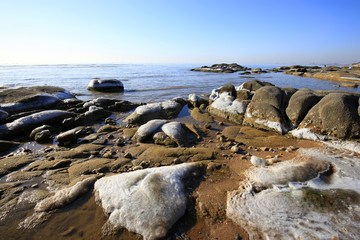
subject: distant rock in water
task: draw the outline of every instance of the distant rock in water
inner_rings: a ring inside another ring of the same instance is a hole
[[[122,92],[124,91],[124,87],[121,81],[120,80],[112,79],[105,79],[93,78],[95,79],[91,80],[88,86],[88,90],[94,91],[105,92]]]
[[[195,71],[212,72],[227,73],[231,73],[239,71],[242,71],[251,70],[251,68],[249,68],[239,65],[236,63],[229,64],[223,63],[219,64],[213,64],[213,65],[209,67],[207,66],[203,66],[199,68],[191,69],[191,71]]]

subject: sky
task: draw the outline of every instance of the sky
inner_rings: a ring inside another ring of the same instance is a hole
[[[360,0],[354,0],[236,0],[216,0],[60,0],[0,0],[0,64],[55,64],[78,63],[218,63],[223,62],[245,64],[327,64],[331,63],[350,64],[360,61]]]

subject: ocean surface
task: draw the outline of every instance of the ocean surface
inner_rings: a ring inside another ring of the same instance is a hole
[[[83,64],[79,65],[75,64],[67,65],[4,65],[0,66],[0,86],[11,88],[26,86],[36,86],[43,85],[58,86],[64,88],[77,95],[78,99],[87,100],[99,97],[105,97],[131,101],[136,102],[154,102],[171,99],[175,97],[182,97],[187,98],[189,94],[194,93],[199,95],[204,94],[210,94],[212,89],[220,87],[226,84],[231,84],[238,86],[247,81],[255,79],[270,82],[280,87],[308,88],[312,89],[331,90],[340,90],[360,92],[360,89],[334,87],[335,83],[323,80],[319,80],[311,78],[298,77],[280,73],[272,73],[256,74],[248,76],[240,76],[239,72],[231,73],[211,73],[190,71],[190,69],[202,66],[201,64]],[[94,78],[108,78],[117,79],[122,81],[125,89],[124,93],[96,93],[87,90],[87,84]],[[251,68],[260,67],[264,69],[278,67],[278,65],[243,65]]]

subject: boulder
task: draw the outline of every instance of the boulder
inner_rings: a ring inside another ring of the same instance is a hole
[[[102,178],[95,183],[94,189],[96,193],[96,201],[100,203],[103,208],[105,213],[109,215],[109,221],[115,228],[124,227],[131,231],[141,234],[146,239],[158,239],[164,237],[172,226],[185,212],[187,201],[183,180],[187,174],[191,173],[196,169],[196,165],[187,163],[174,166],[170,166],[155,168],[151,168]]]
[[[9,115],[6,111],[0,109],[0,123],[4,122]]]
[[[31,131],[30,135],[28,136],[32,139],[35,139],[35,135],[40,132],[42,131],[49,130],[50,132],[54,132],[55,128],[49,125],[43,125],[39,127],[38,127]]]
[[[290,121],[292,122],[295,127],[299,125],[300,123],[304,118],[310,109],[319,102],[324,95],[320,94],[313,90],[307,89],[301,89],[299,90],[293,94],[286,109],[286,113]]]
[[[251,92],[253,92],[264,86],[274,86],[274,84],[268,82],[255,80],[251,80],[251,81],[246,82],[241,85],[240,88],[241,89],[246,89],[250,91]]]
[[[90,121],[96,121],[110,116],[111,114],[112,113],[108,111],[101,107],[94,106],[90,106],[88,111],[85,112],[84,115],[85,120]]]
[[[105,92],[122,92],[124,91],[124,87],[121,81],[120,80],[112,79],[102,79],[96,78],[92,80],[91,80],[89,84],[88,85],[88,90],[94,91]]]
[[[277,87],[271,86],[266,86],[257,90],[254,95],[251,102],[248,106],[245,116],[244,121],[244,125],[249,125],[254,127],[263,128],[267,129],[274,130],[282,134],[288,131],[289,125],[285,112],[285,109],[287,105],[287,101],[288,96],[284,91]]]
[[[48,110],[29,115],[18,119],[10,123],[0,125],[0,138],[5,138],[10,136],[13,137],[19,134],[23,134],[37,127],[47,123],[51,123],[53,125],[60,124],[66,118],[75,116],[75,114],[60,110]]]
[[[38,94],[33,96],[32,96],[21,99],[14,103],[12,103],[2,104],[1,107],[7,112],[12,114],[13,113],[32,110],[37,109],[45,108],[53,106],[61,101],[60,100],[60,99],[52,95],[48,94]]]
[[[209,104],[209,100],[196,95],[194,92],[193,94],[189,94],[188,98],[189,104],[193,107],[199,107],[203,104],[205,104],[207,106]]]
[[[207,112],[203,112],[198,108],[193,108],[193,110],[191,112],[191,117],[195,119],[197,121],[204,123],[210,123],[214,122],[214,118],[208,113]]]
[[[316,133],[325,134],[339,138],[356,138],[360,137],[360,118],[358,113],[359,101],[359,97],[355,95],[348,93],[330,93],[322,98],[307,114],[304,119],[300,124],[299,128],[309,128]]]
[[[56,139],[60,145],[67,145],[70,143],[76,142],[78,138],[88,132],[89,130],[88,128],[81,126],[80,126],[62,133],[56,136]]]
[[[179,101],[170,100],[168,101],[163,101],[165,102],[147,104],[142,106],[137,107],[133,113],[124,120],[124,122],[131,124],[143,124],[151,120],[156,119],[171,119],[177,117],[177,116],[183,108],[184,104]]]
[[[173,147],[175,147],[179,145],[176,142],[163,132],[158,132],[154,134],[153,139],[155,144],[159,145],[163,145]]]
[[[213,115],[227,119],[232,122],[240,124],[242,124],[247,105],[249,104],[249,101],[235,99],[236,95],[236,91],[235,93],[235,97],[230,95],[232,94],[228,92],[224,92],[220,94],[220,95],[208,108],[208,112]]]
[[[178,146],[182,146],[186,144],[186,137],[185,132],[181,123],[177,122],[171,122],[167,123],[166,122],[163,126],[162,124],[161,130],[168,136],[178,144]]]
[[[139,127],[132,139],[139,142],[142,142],[149,138],[159,130],[164,124],[168,122],[167,120],[154,119],[149,121],[145,124]]]

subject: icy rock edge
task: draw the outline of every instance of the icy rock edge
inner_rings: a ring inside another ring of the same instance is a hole
[[[96,202],[103,207],[105,213],[109,215],[109,221],[115,228],[124,227],[131,231],[141,234],[146,239],[157,239],[165,236],[171,227],[184,213],[186,208],[187,198],[184,192],[184,188],[182,180],[186,174],[194,170],[197,165],[190,163],[180,164],[180,165],[146,169],[102,178],[95,183],[94,189]]]

